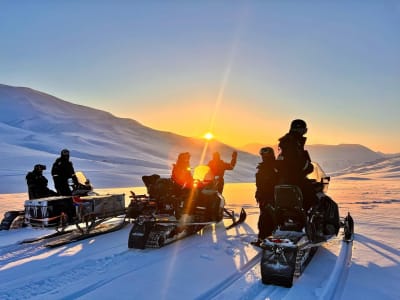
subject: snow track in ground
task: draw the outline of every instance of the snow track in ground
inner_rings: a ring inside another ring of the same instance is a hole
[[[349,269],[351,263],[353,242],[348,242],[342,241],[342,247],[333,270],[327,282],[327,283],[320,296],[319,299],[327,300],[331,300],[340,299],[344,287],[346,282]]]
[[[252,268],[257,264],[260,262],[261,256],[261,252],[255,256],[248,262],[244,265],[235,273],[225,279],[217,285],[211,289],[203,293],[203,294],[196,298],[198,300],[207,299],[211,299],[216,297],[220,294],[227,288],[233,284],[243,276]]]
[[[14,280],[7,282],[0,291],[0,299],[31,299],[35,297],[41,298],[48,293],[52,293],[56,297],[57,289],[62,289],[73,282],[77,282],[94,275],[97,277],[96,283],[89,287],[75,291],[68,298],[73,299],[84,295],[88,290],[92,290],[105,283],[116,279],[128,273],[137,271],[150,266],[168,258],[168,256],[152,255],[148,252],[158,251],[151,249],[140,251],[131,251],[127,249],[127,243],[128,229],[124,229],[126,240],[118,244],[112,243],[113,246],[106,249],[113,254],[102,256],[104,254],[104,247],[99,251],[93,250],[87,255],[81,255],[78,261],[72,262],[68,260],[58,264],[50,264],[46,265],[46,269],[54,271],[48,273],[48,276],[43,276],[39,279],[34,276],[26,277],[22,280],[18,278],[9,278]],[[80,247],[80,244],[90,244],[90,239],[83,241],[51,249],[42,246],[47,241],[42,241],[32,244],[12,245],[3,250],[14,248],[14,251],[10,252],[11,257],[4,255],[5,260],[1,262],[0,266],[5,268],[9,265],[19,263],[26,258],[36,256],[38,260],[45,255],[48,256],[54,255],[65,256],[76,247]],[[119,267],[125,265],[136,256],[135,262],[141,262],[134,266],[128,269]],[[185,251],[188,248],[193,247],[196,243],[188,241],[184,246],[179,248],[179,252]],[[102,237],[109,238],[113,236],[109,234]],[[104,273],[105,269],[113,272]],[[98,253],[100,258],[95,258]],[[16,250],[20,247],[20,251]],[[40,285],[40,289],[36,288]]]

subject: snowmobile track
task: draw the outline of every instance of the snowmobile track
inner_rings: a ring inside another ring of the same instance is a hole
[[[82,289],[73,291],[61,299],[74,299],[82,297],[96,289],[102,287],[103,285],[129,274],[138,272],[152,265],[158,264],[161,261],[168,260],[169,256],[160,255],[154,259],[144,260],[143,263],[135,268],[127,270],[122,268],[119,272],[118,267],[126,264],[130,256],[135,255],[139,255],[145,257],[149,255],[153,250],[129,250],[124,247],[125,243],[122,243],[121,246],[124,250],[114,254],[90,260],[90,265],[84,260],[72,265],[68,265],[67,268],[60,269],[58,276],[52,276],[46,279],[47,284],[43,286],[43,279],[37,280],[33,277],[28,280],[21,281],[18,287],[10,288],[4,287],[0,289],[0,299],[10,300],[21,299],[27,299],[35,297],[40,297],[48,293],[52,293],[56,294],[58,289],[64,289],[66,285],[73,281],[76,282],[77,278],[82,279],[91,276],[96,273],[99,278],[98,282]],[[196,246],[198,243],[197,239],[192,239],[188,238],[179,247],[175,252],[179,257],[179,253],[183,253],[189,248]],[[27,246],[30,248],[39,248],[41,252],[56,251],[63,247],[69,247],[69,245],[65,245],[59,248],[51,249],[44,246],[41,242],[32,244],[18,245],[19,246]],[[113,276],[100,272],[103,267],[111,264],[114,266],[114,271]],[[40,285],[43,287],[39,290],[35,288]]]
[[[348,242],[343,240],[341,243],[341,249],[333,269],[325,287],[318,299],[331,300],[339,299],[343,291],[343,288],[347,279],[349,268],[351,263],[352,253],[353,241]]]
[[[196,300],[211,299],[217,296],[221,293],[228,287],[235,283],[238,280],[247,272],[256,265],[260,262],[261,256],[261,252],[260,252],[250,260],[244,265],[235,273],[228,277],[224,280],[211,289],[203,293],[203,294],[196,298]]]

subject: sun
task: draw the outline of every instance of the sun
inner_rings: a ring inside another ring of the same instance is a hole
[[[214,136],[213,135],[211,132],[207,132],[203,137],[207,140],[209,140],[213,139]]]

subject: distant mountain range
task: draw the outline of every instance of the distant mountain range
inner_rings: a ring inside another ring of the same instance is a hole
[[[355,144],[341,144],[337,145],[306,145],[305,147],[309,152],[312,159],[320,164],[326,172],[335,172],[349,167],[355,165],[366,162],[370,162],[389,157],[390,156],[379,152],[375,152],[364,146]],[[261,147],[269,146],[275,149],[275,152],[278,153],[278,145],[267,145],[257,144],[249,144],[240,149],[256,155]]]
[[[213,152],[219,151],[224,160],[229,160],[234,149],[230,146],[213,140],[206,145],[204,140],[187,137],[168,132],[155,130],[130,119],[116,117],[109,113],[88,107],[74,104],[29,88],[0,85],[0,177],[0,193],[8,193],[26,191],[25,176],[37,163],[46,164],[49,169],[44,172],[51,185],[50,167],[63,148],[68,148],[76,170],[83,170],[96,187],[121,187],[142,185],[141,176],[157,173],[163,176],[169,176],[172,165],[180,152],[190,152],[192,156],[191,161],[192,166],[200,164],[202,156],[207,163]],[[374,152],[360,145],[340,145],[334,146],[312,145],[308,147],[313,159],[319,162],[326,172],[336,172],[356,164],[385,158],[384,154]],[[259,159],[257,152],[261,145],[257,145],[252,148],[240,149],[236,169],[226,173],[226,182],[252,182]]]

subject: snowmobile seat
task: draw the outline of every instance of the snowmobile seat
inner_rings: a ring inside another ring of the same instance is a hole
[[[301,231],[305,225],[306,221],[306,213],[303,208],[303,198],[302,193],[299,187],[295,185],[275,185],[274,196],[275,201],[274,210],[274,218],[275,224],[279,226],[281,230]]]

